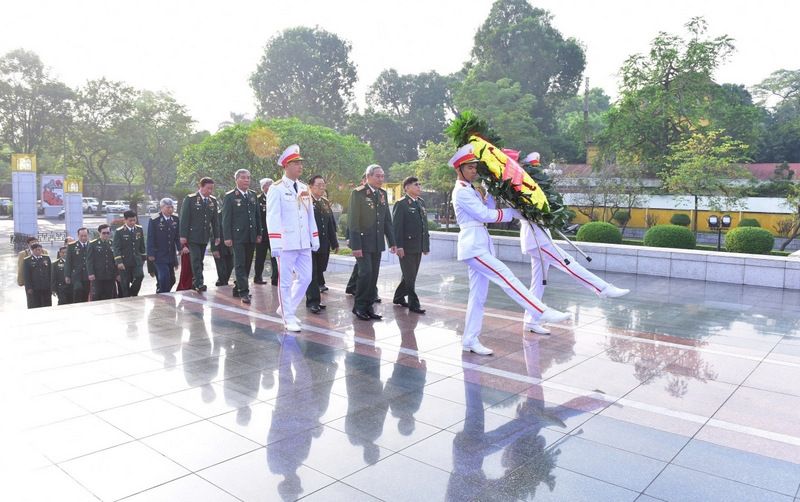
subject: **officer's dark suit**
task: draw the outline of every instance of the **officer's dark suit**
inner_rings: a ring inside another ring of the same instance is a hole
[[[427,224],[427,215],[423,199],[417,197],[416,201],[407,195],[395,203],[392,213],[393,227],[396,246],[404,250],[404,257],[399,259],[402,275],[402,279],[394,294],[393,303],[400,303],[405,302],[405,297],[408,296],[408,307],[416,309],[420,308],[419,299],[415,291],[415,283],[421,260],[422,254],[430,251],[430,239]]]
[[[212,244],[212,251],[216,250],[215,240],[221,237],[218,221],[219,203],[215,197],[209,196],[205,202],[201,194],[197,192],[185,197],[180,207],[180,238],[187,239],[190,254],[193,278],[193,287],[196,289],[204,285],[203,268],[203,260],[205,256],[206,247],[211,240]]]
[[[25,258],[23,262],[24,285],[28,298],[28,308],[35,308],[48,306],[52,305],[51,294],[52,296],[51,285],[51,262],[49,256],[43,255],[38,258],[32,255]]]
[[[58,305],[64,305],[72,303],[72,289],[70,285],[65,282],[66,263],[64,258],[60,258],[52,265],[51,278],[51,291],[56,293],[58,300]]]
[[[233,260],[232,249],[224,245],[217,246],[217,250],[219,255],[214,257],[218,279],[216,283],[217,286],[227,286],[232,273],[233,273]],[[218,224],[221,229],[222,223],[222,215],[220,211],[218,214]]]
[[[270,249],[270,243],[268,235],[268,228],[266,224],[266,194],[262,192],[257,198],[259,204],[260,214],[263,219],[262,235],[262,239],[261,243],[256,245],[255,258],[255,267],[254,276],[256,280],[263,280],[263,272],[267,253]],[[278,267],[276,258],[271,257],[271,285],[278,285]]]
[[[154,257],[157,281],[157,293],[169,292],[175,283],[175,269],[178,264],[177,254],[181,249],[179,230],[179,218],[174,215],[167,217],[160,213],[149,220],[148,227],[146,248],[148,257]]]
[[[72,291],[72,299],[73,303],[87,302],[90,292],[90,285],[88,277],[87,265],[88,249],[89,243],[83,244],[79,241],[77,241],[68,245],[65,262],[65,276],[70,278],[70,284]]]
[[[307,289],[306,296],[306,307],[319,306],[321,301],[320,294],[320,286],[324,284],[323,273],[327,266],[331,249],[335,250],[339,248],[338,240],[336,236],[336,222],[329,201],[323,198],[313,200],[314,208],[314,214],[317,226],[320,244],[318,252],[312,252],[312,278]]]
[[[235,275],[234,295],[239,296],[249,295],[249,289],[248,280],[257,238],[262,234],[263,220],[255,191],[247,190],[244,195],[238,188],[226,193],[223,200],[222,227],[223,240],[233,240],[233,252]]]
[[[138,223],[131,229],[124,225],[117,228],[114,233],[112,243],[116,265],[122,264],[125,268],[119,272],[120,282],[120,297],[137,296],[144,276],[143,265],[146,258],[145,239],[143,229]]]
[[[89,275],[94,277],[92,284],[92,301],[110,299],[114,297],[115,289],[115,280],[118,274],[118,270],[116,266],[114,253],[111,240],[103,240],[98,238],[91,241],[88,246],[87,269]]]
[[[363,251],[363,256],[356,259],[358,266],[358,279],[356,290],[354,312],[371,312],[375,294],[379,272],[381,252],[386,248],[385,238],[389,243],[390,247],[395,245],[391,219],[386,191],[382,189],[375,190],[367,184],[352,190],[349,205],[349,213],[350,245],[354,251],[359,250]]]

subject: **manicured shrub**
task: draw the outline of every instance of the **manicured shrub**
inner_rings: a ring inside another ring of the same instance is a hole
[[[774,238],[770,232],[765,229],[750,227],[739,227],[727,232],[725,239],[725,246],[728,251],[740,253],[763,254],[770,254],[774,245]]]
[[[691,224],[691,219],[689,215],[682,213],[677,213],[672,215],[670,219],[670,224],[675,225],[684,226],[682,227],[687,227]]]
[[[626,210],[619,210],[614,214],[613,219],[615,221],[620,225],[625,226],[630,220],[630,212]]]
[[[738,226],[739,227],[760,227],[760,224],[757,219],[751,218],[743,218],[740,222]]]
[[[577,233],[576,237],[578,241],[618,244],[622,244],[622,235],[619,229],[615,226],[606,222],[591,222],[581,226]]]
[[[648,230],[644,235],[644,246],[686,249],[694,249],[696,244],[696,239],[694,233],[684,226],[676,225],[656,225]]]
[[[427,226],[429,231],[436,231],[440,229],[441,227],[442,226],[438,223],[432,220],[427,220]]]

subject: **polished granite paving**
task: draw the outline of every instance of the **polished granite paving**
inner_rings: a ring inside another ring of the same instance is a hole
[[[342,292],[349,271],[329,272],[324,314],[300,313],[305,329],[296,336],[283,333],[276,313],[277,293],[271,286],[253,286],[254,303],[248,308],[231,298],[229,288],[212,288],[203,296],[190,292],[27,311],[6,309],[0,317],[4,350],[0,356],[2,501],[272,501],[289,500],[336,501],[699,500],[798,500],[800,469],[800,293],[618,274],[606,277],[634,292],[619,300],[601,300],[554,272],[544,298],[551,306],[572,312],[574,320],[554,327],[552,336],[523,335],[520,310],[492,286],[481,340],[496,351],[490,358],[460,352],[460,337],[468,289],[463,264],[424,261],[418,287],[427,314],[422,317],[390,304],[399,273],[397,266],[384,268],[380,282],[383,322],[360,322],[351,315],[352,298]],[[530,276],[524,267],[514,267],[524,281]]]

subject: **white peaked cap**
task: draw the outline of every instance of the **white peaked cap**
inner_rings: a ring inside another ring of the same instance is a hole
[[[451,167],[456,168],[467,162],[476,161],[477,159],[474,154],[473,149],[473,145],[468,143],[460,148],[458,150],[451,158],[448,163]]]
[[[300,149],[297,144],[293,144],[286,148],[279,158],[278,161],[278,165],[285,168],[288,163],[295,160],[303,160],[300,154]]]
[[[534,165],[539,163],[540,159],[540,154],[537,152],[531,152],[523,159],[522,163],[525,164],[529,164]]]

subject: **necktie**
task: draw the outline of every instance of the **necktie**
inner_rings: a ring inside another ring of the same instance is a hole
[[[298,193],[298,188],[296,180],[293,184],[294,191],[297,193]]]

